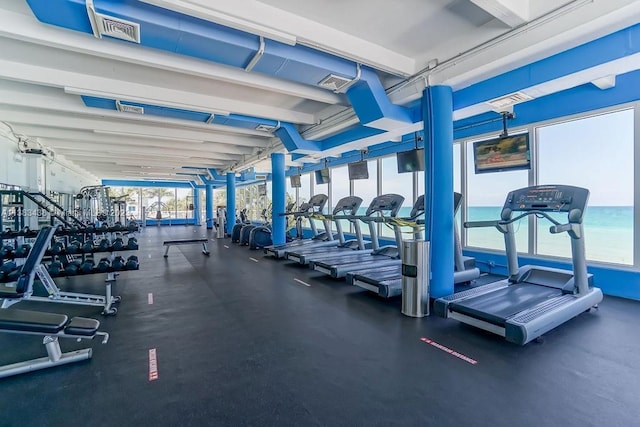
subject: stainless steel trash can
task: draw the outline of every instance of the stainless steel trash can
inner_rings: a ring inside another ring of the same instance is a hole
[[[402,314],[412,317],[423,317],[429,315],[429,266],[428,262],[429,248],[429,242],[422,240],[408,240],[403,242],[402,286]]]

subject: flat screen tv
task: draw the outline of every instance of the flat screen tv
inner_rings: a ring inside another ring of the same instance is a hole
[[[518,135],[494,138],[489,140],[475,142],[473,146],[474,153],[475,171],[476,174],[513,170],[530,169],[530,154],[529,137],[528,133]]]
[[[330,181],[329,168],[326,168],[315,171],[315,180],[316,184],[328,184]]]
[[[292,188],[299,188],[302,186],[301,183],[301,176],[299,175],[293,175],[291,176],[290,177],[290,183]]]
[[[368,162],[365,160],[361,161],[355,162],[348,164],[348,169],[349,179],[351,180],[368,179],[369,177],[368,166]]]
[[[261,196],[265,196],[267,195],[267,191],[266,184],[259,184],[258,187],[258,195]]]
[[[407,173],[411,172],[424,171],[425,167],[424,160],[424,149],[415,149],[410,151],[398,152],[397,155],[397,167],[398,173]]]

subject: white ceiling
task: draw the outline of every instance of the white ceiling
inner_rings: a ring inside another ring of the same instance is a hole
[[[281,150],[280,141],[267,132],[150,116],[140,116],[84,106],[78,93],[128,100],[205,112],[233,113],[291,122],[306,130],[305,138],[328,135],[357,122],[345,96],[314,87],[106,38],[101,39],[37,22],[24,0],[0,0],[0,120],[9,123],[16,133],[31,137],[101,178],[185,178],[175,174],[184,166],[212,167],[224,170],[235,165],[258,164],[261,169],[268,169],[270,163],[262,161],[269,151]],[[638,22],[640,2],[629,0],[405,0],[401,1],[369,0],[241,0],[212,2],[205,0],[142,0],[150,3],[255,33],[309,46],[367,64],[379,70],[385,84],[398,86],[389,92],[393,102],[401,104],[417,98],[425,84],[423,79],[410,79],[435,59],[441,65],[429,73],[432,83],[444,83],[460,88]],[[566,11],[545,17],[546,13],[565,4]],[[572,81],[564,81],[560,88],[572,86]],[[329,154],[340,154],[340,148]]]

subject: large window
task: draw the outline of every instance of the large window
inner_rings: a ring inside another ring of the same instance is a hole
[[[539,171],[539,184],[562,184],[580,186],[590,190],[589,204],[584,219],[586,254],[589,260],[626,264],[633,264],[633,214],[634,168],[633,161],[634,139],[634,112],[630,109],[537,128]],[[548,234],[548,221],[540,219],[537,238],[537,253],[545,255],[570,257],[570,237],[565,233],[554,235]],[[557,219],[564,223],[568,220],[566,215],[557,215]]]
[[[350,184],[347,165],[331,169],[331,213],[339,200],[350,195]],[[348,220],[340,220],[344,232],[348,232],[350,229]],[[333,230],[337,230],[334,222],[332,220],[332,226]]]
[[[298,204],[300,205],[303,203],[308,202],[311,196],[311,174],[306,174],[301,175],[301,187],[298,188]],[[302,222],[302,227],[308,227],[309,225],[308,220],[305,218]]]
[[[408,217],[414,204],[413,195],[413,173],[405,173],[399,174],[397,170],[397,163],[396,156],[382,158],[382,194],[389,194],[391,193],[400,195],[404,197],[404,201],[402,207],[398,213],[398,217]],[[380,236],[394,237],[394,232],[392,228],[383,225],[380,231]]]
[[[528,186],[528,170],[497,172],[493,173],[475,174],[474,162],[473,141],[468,141],[466,153],[467,167],[467,195],[467,221],[473,221],[496,220],[500,218],[500,213],[507,194],[512,190]],[[467,246],[500,250],[504,252],[505,248],[503,235],[493,227],[473,228],[467,229]],[[514,223],[514,228],[516,232],[516,244],[519,252],[528,252],[528,222],[526,218]]]

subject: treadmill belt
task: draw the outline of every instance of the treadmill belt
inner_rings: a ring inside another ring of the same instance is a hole
[[[458,302],[449,304],[450,310],[497,325],[503,326],[508,319],[514,315],[524,310],[532,307],[548,299],[562,295],[561,289],[553,288],[531,284],[525,283],[516,284],[485,294]]]

